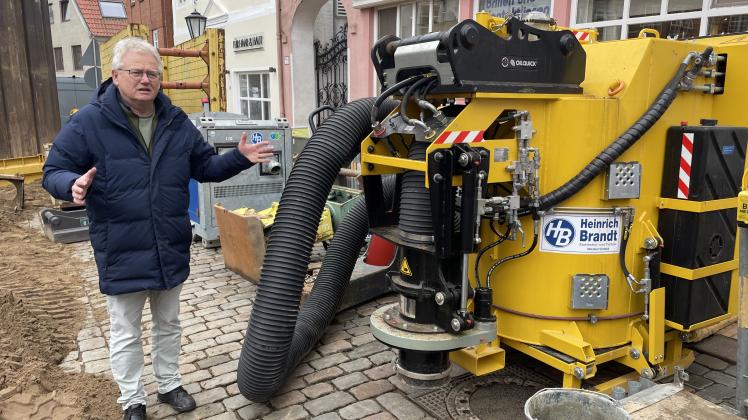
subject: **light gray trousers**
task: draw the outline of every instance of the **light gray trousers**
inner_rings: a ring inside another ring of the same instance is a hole
[[[152,325],[150,337],[153,372],[158,383],[158,393],[166,393],[182,385],[178,365],[178,357],[180,352],[182,331],[179,320],[179,297],[182,284],[169,290],[157,291],[147,291],[118,295],[108,295],[107,300],[110,323],[110,340],[109,345],[111,366],[114,379],[119,386],[121,395],[117,402],[125,409],[134,404],[146,404],[146,393],[142,380],[144,365],[141,320],[146,299],[148,298],[152,317]]]

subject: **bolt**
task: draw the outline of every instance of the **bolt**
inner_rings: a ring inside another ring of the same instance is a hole
[[[369,145],[367,148],[367,152],[369,153],[373,153],[375,149],[376,148],[372,145]]]
[[[632,348],[630,352],[631,359],[632,358],[636,360],[639,359],[641,355],[638,349]]]
[[[457,318],[453,318],[450,324],[452,328],[455,332],[459,332],[461,329],[461,324],[459,319]]]
[[[444,155],[440,152],[438,152],[434,154],[434,161],[438,162],[442,160],[444,157]]]
[[[464,153],[459,156],[458,163],[461,164],[459,165],[464,167],[467,166],[470,162],[470,157],[466,154]]]
[[[438,331],[439,327],[435,325],[433,327],[432,325],[432,330],[434,331]]]
[[[435,183],[439,183],[443,181],[444,177],[440,174],[436,174],[433,176],[433,180]]]
[[[573,373],[576,378],[582,380],[580,379],[584,379],[584,371],[583,369],[579,367],[575,367]]]
[[[658,245],[658,240],[652,237],[646,237],[644,241],[643,247],[646,249],[651,250],[656,249]]]
[[[385,320],[390,320],[391,317],[390,314],[385,314],[384,317]]]
[[[488,150],[482,149],[480,151],[479,149],[479,154],[484,158],[489,156]]]
[[[435,300],[436,304],[440,306],[443,305],[446,299],[446,297],[444,293],[442,292],[437,292],[435,295]]]
[[[407,329],[408,328],[408,324],[407,323],[403,323],[402,326],[403,329]]]
[[[655,375],[651,368],[643,368],[641,372],[641,376],[647,379],[653,379]]]
[[[367,165],[367,169],[370,170],[370,171],[374,169],[374,164],[368,163]]]

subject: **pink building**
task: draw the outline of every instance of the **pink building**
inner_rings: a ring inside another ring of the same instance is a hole
[[[336,16],[346,17],[347,59],[344,63],[343,82],[328,91],[329,83],[320,79],[313,41],[317,16],[328,0],[280,0],[280,9],[281,101],[283,113],[296,126],[305,126],[310,112],[325,102],[318,100],[323,96],[330,98],[333,91],[347,101],[373,96],[378,92],[378,83],[370,58],[370,50],[375,41],[385,35],[395,35],[403,38],[447,29],[461,20],[472,17],[480,10],[486,10],[497,16],[525,13],[534,10],[542,11],[554,17],[559,25],[580,28],[596,28],[602,40],[624,39],[637,36],[642,28],[655,28],[664,37],[687,38],[712,34],[742,32],[748,31],[748,0],[412,0],[408,1],[388,0],[333,0]]]

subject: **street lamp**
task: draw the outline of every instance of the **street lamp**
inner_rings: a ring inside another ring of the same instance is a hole
[[[195,9],[192,13],[185,17],[191,39],[201,36],[205,31],[206,27],[207,17],[202,15]]]

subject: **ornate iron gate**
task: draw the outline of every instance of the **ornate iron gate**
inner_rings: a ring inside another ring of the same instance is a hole
[[[327,43],[323,45],[319,40],[314,41],[315,56],[315,67],[317,90],[317,107],[328,106],[336,108],[346,103],[348,94],[347,55],[347,23],[339,29]],[[320,122],[329,115],[329,111],[319,114]]]

